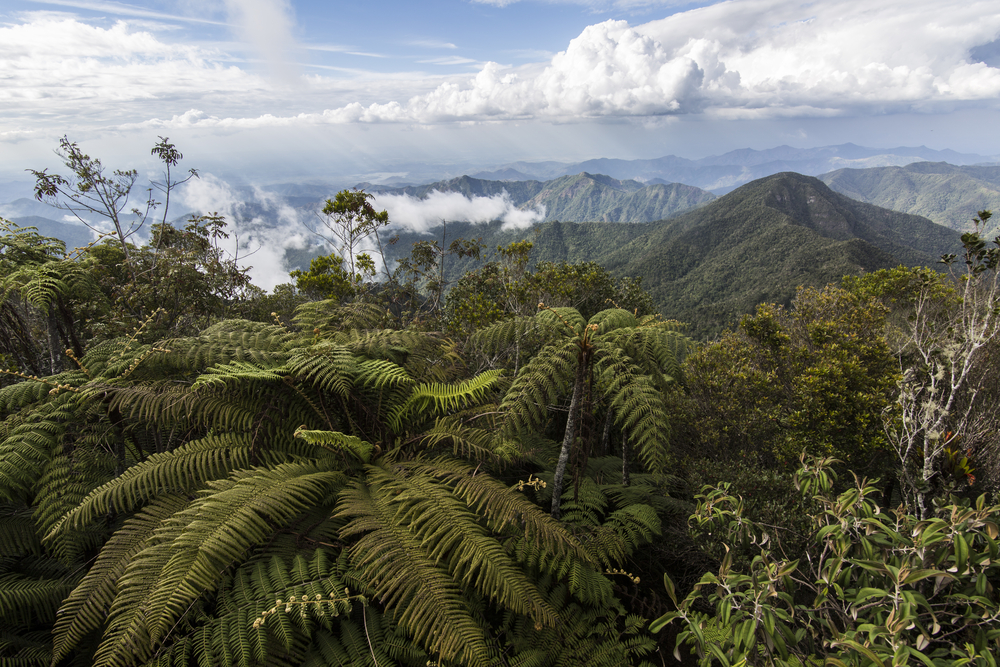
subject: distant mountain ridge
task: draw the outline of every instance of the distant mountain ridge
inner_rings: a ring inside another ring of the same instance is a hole
[[[922,218],[859,202],[831,190],[819,179],[794,173],[783,173],[759,179],[705,205],[666,220],[641,224],[619,224],[548,222],[527,230],[503,230],[500,224],[478,225],[448,223],[448,241],[458,236],[481,237],[488,249],[526,238],[534,243],[532,261],[596,261],[618,275],[639,276],[665,316],[689,323],[691,334],[699,338],[714,335],[762,302],[789,303],[799,285],[820,286],[838,281],[845,275],[890,268],[901,264],[934,266],[940,255],[960,249],[959,233]],[[454,262],[450,280],[473,267],[472,263]],[[440,238],[441,227],[426,232],[429,237]],[[406,248],[415,238],[405,237],[397,247]]]
[[[866,169],[840,169],[818,177],[833,189],[854,199],[899,211],[923,216],[935,222],[960,231],[970,231],[972,219],[979,210],[987,209],[1000,213],[1000,166],[979,166],[957,165],[940,162],[921,162],[899,167],[885,167]],[[1000,214],[996,220],[986,230],[981,230],[988,239],[1000,234]]]
[[[606,174],[618,179],[634,179],[646,182],[655,179],[683,183],[721,194],[750,181],[777,173],[792,171],[806,175],[817,175],[843,168],[864,168],[888,166],[901,166],[920,161],[946,161],[959,166],[1000,161],[1000,157],[961,153],[950,150],[936,150],[925,147],[899,147],[887,149],[871,148],[848,144],[805,149],[782,146],[765,150],[741,149],[699,159],[689,159],[671,155],[654,159],[623,160],[603,158],[574,163],[542,162],[517,162],[474,173],[475,178],[511,180],[551,179],[581,171]]]

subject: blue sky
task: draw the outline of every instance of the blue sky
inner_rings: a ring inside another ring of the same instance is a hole
[[[659,157],[668,153],[697,158],[743,147],[764,148],[784,144],[806,147],[848,142],[880,147],[924,145],[990,155],[1000,154],[1000,15],[995,0],[736,0],[695,3],[652,0],[555,0],[326,3],[278,0],[166,0],[125,3],[95,0],[6,1],[0,9],[0,179],[23,178],[23,168],[57,166],[52,150],[64,133],[110,164],[142,167],[157,136],[170,136],[194,166],[259,182],[312,178],[357,178],[406,173],[413,162],[488,167],[516,160]]]

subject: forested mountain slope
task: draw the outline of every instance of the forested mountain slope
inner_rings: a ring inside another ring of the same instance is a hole
[[[799,285],[824,285],[845,275],[902,265],[934,265],[943,253],[954,252],[959,245],[959,233],[925,219],[859,202],[833,191],[817,178],[787,172],[750,183],[706,205],[672,219],[643,224],[547,222],[528,230],[503,230],[498,222],[483,226],[449,222],[445,246],[457,237],[481,238],[488,250],[522,239],[533,241],[532,261],[598,262],[618,275],[639,276],[653,296],[656,305],[666,316],[690,323],[692,336],[710,335],[763,301],[788,303]],[[445,269],[452,280],[475,266],[471,260],[454,261]],[[394,247],[395,252],[406,253],[414,241],[426,237],[406,233]],[[442,228],[428,232],[440,241]]]
[[[819,178],[836,191],[855,199],[898,211],[924,216],[939,224],[961,231],[970,231],[972,218],[981,210],[1000,210],[1000,166],[958,166],[944,162],[920,162],[901,167],[882,167],[867,169],[840,169],[823,175]],[[998,233],[998,223],[994,222],[984,233],[984,237],[991,238]]]
[[[676,218],[650,226],[647,233],[599,260],[615,273],[640,276],[664,314],[692,323],[693,332],[712,333],[739,314],[749,312],[760,302],[788,303],[799,285],[824,285],[844,275],[902,265],[933,265],[940,255],[957,249],[959,234],[920,217],[898,213],[855,201],[834,192],[817,179],[788,172],[752,182],[702,208]]]

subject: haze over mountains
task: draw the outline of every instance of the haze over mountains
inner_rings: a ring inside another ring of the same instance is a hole
[[[723,194],[744,183],[776,173],[791,171],[807,175],[817,175],[843,168],[864,168],[905,165],[920,161],[939,161],[959,165],[967,165],[1000,162],[1000,157],[964,154],[949,150],[935,150],[924,147],[901,147],[886,149],[867,148],[848,143],[840,145],[806,149],[785,146],[764,150],[742,149],[694,160],[673,156],[644,160],[599,159],[569,164],[554,162],[518,162],[471,174],[477,178],[501,180],[544,180],[585,172],[605,174],[618,179],[632,179],[648,182],[678,182]]]

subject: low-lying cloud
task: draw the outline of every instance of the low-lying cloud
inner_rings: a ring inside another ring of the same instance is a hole
[[[204,174],[202,178],[190,181],[182,190],[180,199],[183,206],[199,214],[218,213],[226,216],[230,237],[219,244],[227,251],[238,258],[239,266],[247,267],[254,285],[269,291],[277,285],[290,282],[289,268],[284,258],[287,249],[302,249],[314,244],[314,239],[301,220],[300,212],[287,204],[282,198],[255,187],[251,197],[236,191],[228,184],[210,174]]]
[[[489,197],[470,197],[454,192],[431,191],[424,199],[407,195],[385,194],[376,195],[375,206],[388,212],[390,221],[394,227],[420,232],[425,232],[447,221],[463,221],[478,224],[501,220],[503,229],[524,229],[544,220],[546,211],[536,209],[522,210],[517,208],[506,193]]]

